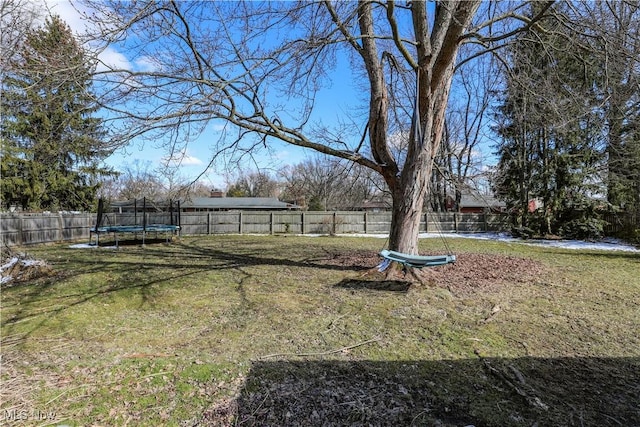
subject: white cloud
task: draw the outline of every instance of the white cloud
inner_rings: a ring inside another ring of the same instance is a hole
[[[157,71],[159,67],[156,59],[152,57],[148,56],[144,56],[135,60],[135,64],[138,71]]]
[[[286,150],[281,150],[274,153],[273,157],[277,160],[286,160],[290,158],[291,157],[291,153],[285,149]]]
[[[103,51],[99,53],[98,57],[100,61],[96,71],[105,71],[106,69],[131,70],[133,69],[132,65],[128,59],[121,53],[111,47],[106,47]]]
[[[162,157],[162,163],[173,166],[196,166],[203,165],[203,161],[196,157],[189,154],[186,148],[169,156]]]
[[[204,163],[199,158],[189,155],[185,155],[180,163],[181,165],[186,166],[194,166],[201,165]]]

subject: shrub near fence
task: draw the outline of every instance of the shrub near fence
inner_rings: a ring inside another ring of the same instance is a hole
[[[348,234],[352,233],[367,234],[384,234],[390,232],[391,212],[362,212],[268,211],[260,212],[238,211],[236,212],[192,212],[182,213],[180,218],[181,234],[187,235],[242,234]],[[90,239],[90,229],[95,226],[96,215],[89,213],[72,214],[68,213],[31,214],[3,213],[0,217],[0,234],[2,241],[8,245],[20,245]],[[450,213],[424,213],[420,227],[420,232],[475,232],[502,231],[508,229],[508,216],[501,214]],[[104,215],[103,225],[143,225],[143,213],[109,213]],[[172,220],[169,213],[145,213],[146,224],[177,224],[178,220],[176,212]]]

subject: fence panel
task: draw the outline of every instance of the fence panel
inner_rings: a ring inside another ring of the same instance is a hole
[[[22,224],[23,220],[21,215],[7,214],[0,214],[0,219],[2,223],[0,229],[0,233],[1,239],[3,243],[10,246],[22,244]]]
[[[333,232],[333,220],[334,216],[333,212],[322,212],[310,211],[305,213],[305,233],[310,234],[329,234]]]
[[[486,225],[485,221],[484,214],[478,213],[467,213],[463,214],[456,214],[456,232],[465,232],[469,233],[476,232],[481,232],[485,231],[485,227]]]
[[[606,222],[604,226],[604,230],[605,234],[614,235],[627,232],[627,233],[640,228],[640,213],[636,214],[628,213],[624,214],[609,212],[603,213],[603,218]]]
[[[42,216],[28,216],[23,219],[22,233],[24,242],[35,243],[40,243],[51,242],[60,240],[59,227],[59,216],[44,215]]]
[[[388,233],[390,229],[391,219],[391,212],[371,212],[367,213],[366,234],[377,234]]]
[[[455,232],[457,226],[456,217],[456,213],[446,212],[431,212],[427,214],[428,221],[426,230],[429,232]]]
[[[490,214],[485,214],[485,222],[486,226],[484,231],[491,232],[499,232],[508,230],[510,222],[508,215],[504,214],[488,213]]]
[[[340,213],[336,213],[336,233],[342,233],[346,234],[353,233],[365,233],[366,231],[365,222],[367,219],[364,212],[342,212]]]
[[[45,213],[31,214],[1,213],[0,218],[0,237],[3,243],[10,246],[76,240],[89,237],[89,231],[95,221],[95,215],[88,213]]]
[[[85,238],[89,239],[89,231],[95,224],[95,216],[91,214],[78,214],[68,215],[62,214],[62,240],[68,241],[71,240],[79,240]]]
[[[292,233],[299,234],[303,233],[303,227],[302,216],[300,212],[273,212],[271,220],[273,221],[272,224],[271,233]]]
[[[188,234],[211,234],[210,228],[207,215],[202,215],[199,213],[182,213],[180,219],[181,233]]]
[[[180,220],[182,235],[233,234],[272,234],[277,233],[310,234],[353,233],[384,234],[390,232],[391,212],[362,212],[270,211],[248,212],[182,212]],[[31,214],[1,213],[0,238],[8,245],[17,245],[89,238],[89,231],[95,224],[95,214]],[[466,214],[448,212],[423,214],[420,228],[420,232],[468,232],[501,231],[508,227],[508,216],[503,214]],[[103,216],[103,225],[143,225],[143,213],[108,213]],[[150,212],[145,214],[146,224],[170,224],[172,220],[170,214]],[[178,222],[177,214],[174,213],[173,224]]]
[[[255,234],[268,234],[272,233],[273,227],[272,220],[273,222],[273,217],[272,212],[242,212],[242,225],[241,223],[242,233]],[[239,216],[239,213],[235,214]]]

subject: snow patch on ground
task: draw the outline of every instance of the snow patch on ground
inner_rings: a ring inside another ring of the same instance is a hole
[[[525,240],[513,237],[507,233],[498,233],[489,232],[485,233],[419,233],[419,239],[432,238],[439,238],[450,239],[461,238],[497,241],[559,248],[577,250],[596,250],[611,251],[640,252],[640,249],[626,243],[620,240],[611,238],[606,238],[596,242],[575,240],[551,240],[531,239]],[[358,237],[379,238],[384,239],[388,238],[388,234],[373,234],[351,233],[349,234],[338,234],[339,237]],[[95,243],[79,243],[68,246],[69,248],[78,249],[96,249]],[[326,234],[297,234],[297,236],[306,237],[326,237]],[[115,246],[100,246],[99,249],[119,249]],[[257,236],[265,236],[261,234],[254,234]]]
[[[531,239],[525,240],[513,237],[507,233],[492,233],[470,233],[466,234],[462,233],[423,233],[419,234],[419,238],[438,238],[451,239],[460,238],[486,240],[533,245],[576,250],[598,250],[611,251],[640,252],[640,249],[616,239],[608,238],[595,242],[575,240],[551,240]],[[361,237],[388,238],[388,234],[339,234],[339,236],[350,237]],[[311,236],[306,234],[303,236]]]
[[[8,284],[16,280],[28,279],[32,277],[37,277],[43,274],[47,274],[51,270],[45,261],[30,258],[25,254],[18,254],[16,255],[4,260],[4,264],[0,265],[0,285]]]
[[[608,238],[597,241],[565,240],[554,240],[532,239],[525,240],[513,237],[506,233],[489,233],[467,234],[458,234],[448,233],[443,235],[446,238],[469,238],[525,244],[537,246],[551,247],[576,250],[596,250],[613,251],[640,252],[640,249],[616,239]],[[429,237],[438,237],[438,234],[430,234]]]
[[[95,249],[98,247],[93,243],[77,243],[79,244],[74,244],[69,246],[69,248],[74,249]],[[99,246],[100,249],[119,249],[115,246]]]
[[[9,282],[13,280],[13,277],[9,275],[5,275],[7,271],[8,271],[14,267],[19,261],[19,257],[13,257],[6,262],[6,263],[1,266],[0,267],[0,275],[3,275],[0,279],[0,284],[4,284]]]

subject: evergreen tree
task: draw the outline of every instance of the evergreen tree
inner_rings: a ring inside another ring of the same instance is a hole
[[[596,100],[593,93],[596,67],[591,66],[592,53],[571,42],[577,39],[556,17],[562,17],[559,10],[554,17],[547,21],[544,29],[536,28],[520,38],[511,49],[511,70],[507,75],[502,104],[498,111],[499,125],[496,129],[502,140],[498,147],[499,161],[495,183],[496,190],[515,214],[517,226],[531,228],[537,233],[563,233],[575,235],[578,228],[574,222],[583,223],[594,220],[594,209],[597,202],[593,196],[600,192],[597,174],[602,158],[597,149],[604,124],[594,106]],[[587,234],[597,234],[603,225],[596,220]],[[534,199],[540,206],[537,210],[530,204]]]
[[[92,66],[86,53],[74,37],[69,27],[58,16],[51,16],[42,27],[28,32],[19,52],[3,72],[2,91],[2,118],[1,127],[2,149],[1,175],[2,181],[2,207],[7,208],[15,204],[27,210],[89,209],[92,205],[99,185],[98,178],[108,172],[98,165],[109,154],[101,119],[92,116],[98,109],[91,92]]]

